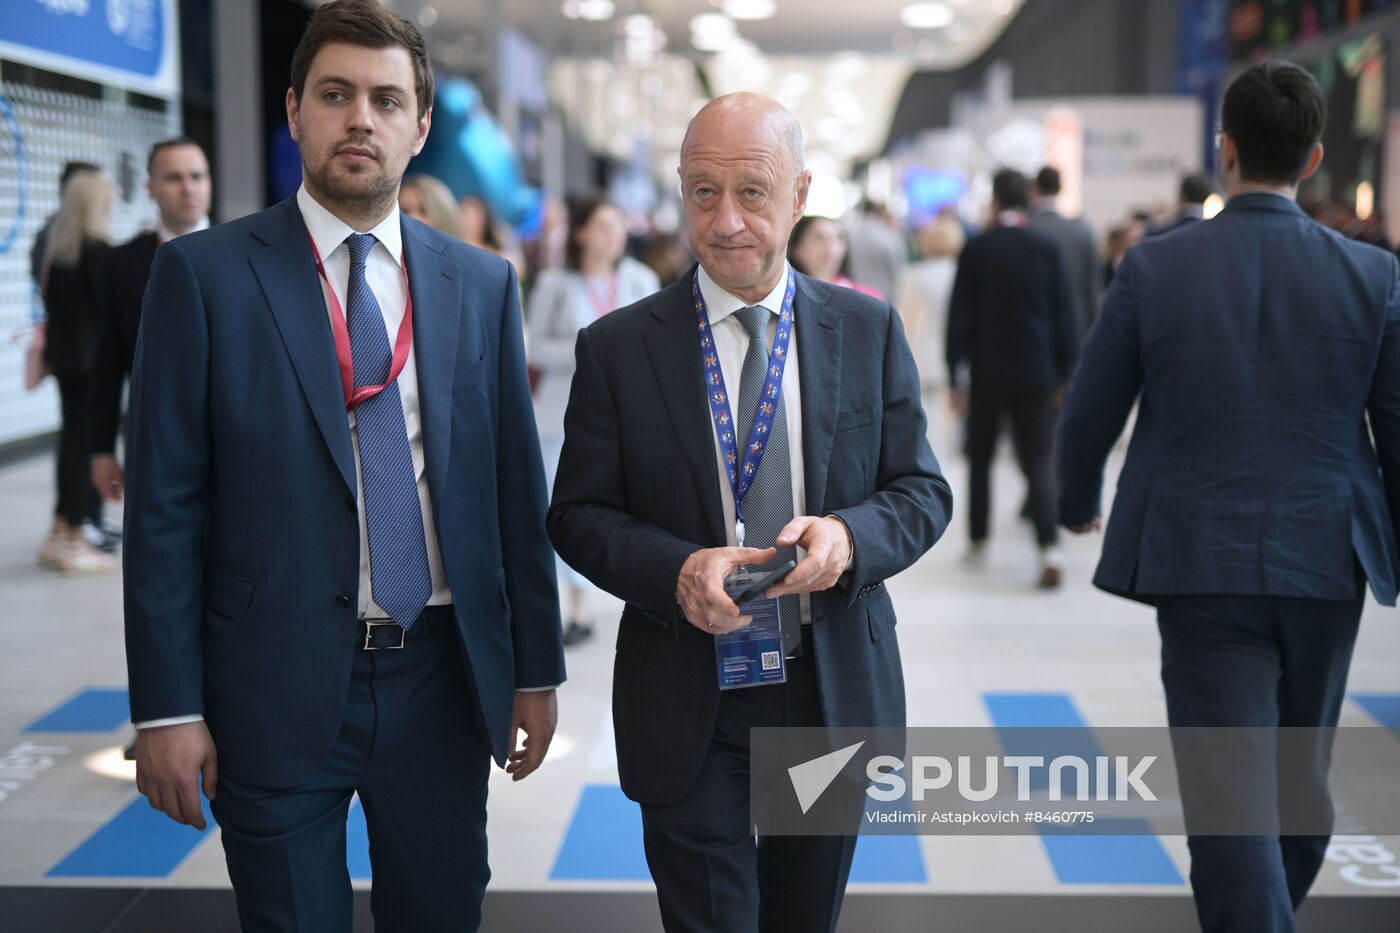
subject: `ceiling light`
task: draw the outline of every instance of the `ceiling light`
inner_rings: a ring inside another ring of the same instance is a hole
[[[722,7],[724,13],[735,20],[762,20],[772,18],[778,10],[775,0],[724,0]]]
[[[613,0],[565,0],[562,7],[562,12],[565,17],[571,19],[591,21],[604,21],[612,17],[615,11],[615,6]]]
[[[901,22],[908,27],[918,29],[937,29],[950,25],[955,19],[952,9],[944,3],[914,3],[903,8],[900,15]]]
[[[697,15],[690,20],[690,30],[693,36],[731,36],[735,34],[735,22],[729,17],[720,13],[703,13]]]

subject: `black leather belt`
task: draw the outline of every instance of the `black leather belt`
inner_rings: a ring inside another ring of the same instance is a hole
[[[451,604],[426,607],[410,628],[405,630],[390,618],[369,618],[358,620],[358,647],[364,650],[402,649],[407,641],[424,637],[446,624],[454,623],[455,615]]]

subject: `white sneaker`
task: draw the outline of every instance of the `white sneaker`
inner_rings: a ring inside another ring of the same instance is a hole
[[[973,570],[980,570],[986,567],[987,559],[987,549],[985,540],[970,544],[962,559],[963,564]]]
[[[116,569],[118,565],[114,558],[94,548],[84,540],[70,541],[64,543],[57,567],[64,575],[75,575],[94,574],[110,572]]]

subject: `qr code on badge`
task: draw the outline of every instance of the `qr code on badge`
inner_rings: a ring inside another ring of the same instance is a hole
[[[780,664],[779,653],[775,651],[761,652],[761,668],[766,671],[779,669]]]

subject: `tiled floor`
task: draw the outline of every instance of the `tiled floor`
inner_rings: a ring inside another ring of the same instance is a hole
[[[103,900],[93,889],[154,890],[144,909],[115,898],[129,916],[93,930],[176,929],[138,918],[162,913],[151,905],[185,903],[167,889],[227,889],[227,879],[216,829],[203,836],[164,821],[137,799],[131,770],[118,753],[129,732],[121,712],[125,679],[118,575],[68,580],[39,569],[34,560],[52,498],[52,461],[36,458],[0,467],[0,586],[6,611],[0,633],[0,913],[18,897],[68,887],[73,898],[24,901],[39,930],[87,929],[58,919],[60,905]],[[1164,724],[1155,628],[1150,610],[1094,591],[1089,582],[1101,538],[1067,540],[1068,580],[1061,592],[1043,595],[1031,586],[1035,568],[1029,533],[1014,517],[1023,489],[1007,455],[994,481],[999,519],[989,565],[973,575],[958,562],[966,538],[961,513],[943,543],[891,586],[898,613],[911,725],[994,726],[995,694],[1032,693],[1096,726]],[[539,892],[565,897],[530,928],[571,930],[655,928],[635,809],[617,790],[608,706],[617,602],[598,598],[599,637],[569,653],[569,681],[560,693],[561,728],[544,770],[521,784],[495,779],[489,808],[493,887],[486,914],[512,929],[511,913]],[[1016,911],[1053,929],[1147,929],[1140,923],[1105,919],[1142,898],[1156,898],[1159,929],[1190,928],[1184,839],[1147,837],[1137,848],[1109,842],[1066,861],[1043,836],[933,837],[862,840],[843,929],[1006,929]],[[1353,667],[1344,723],[1370,724],[1398,713],[1400,689],[1400,623],[1394,612],[1368,605]],[[1400,879],[1383,886],[1357,884],[1338,848],[1315,887],[1314,929],[1400,929]],[[350,863],[359,888],[368,885],[362,833],[352,816]],[[1363,911],[1346,928],[1320,919],[1328,901]],[[965,473],[946,442],[936,444],[961,499]],[[1400,864],[1400,838],[1383,838],[1370,855]],[[228,897],[211,895],[222,911],[228,915]],[[592,906],[560,911],[565,902]]]

